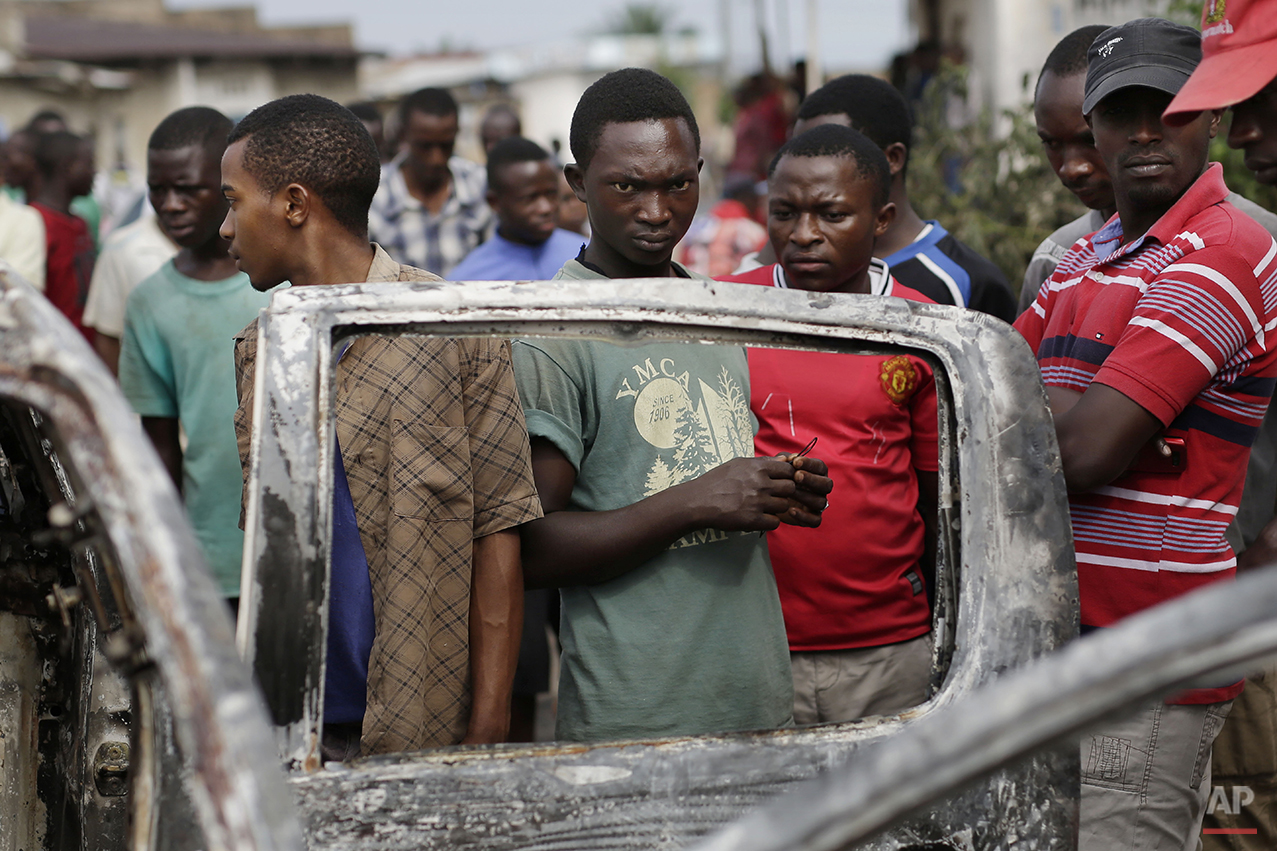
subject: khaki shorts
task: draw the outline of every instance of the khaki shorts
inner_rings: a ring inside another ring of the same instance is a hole
[[[896,644],[846,650],[790,652],[795,698],[794,721],[799,725],[848,721],[873,715],[893,715],[927,700],[932,664],[932,636],[928,635]]]

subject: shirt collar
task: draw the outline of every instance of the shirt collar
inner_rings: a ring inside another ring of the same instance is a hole
[[[439,215],[444,217],[458,207],[473,206],[479,203],[486,203],[486,171],[476,164],[457,156],[452,156],[448,163],[451,181],[449,194]],[[390,194],[400,208],[424,210],[424,206],[408,189],[401,167],[408,155],[402,151],[384,167],[382,180],[386,183]]]
[[[394,282],[399,279],[400,271],[400,266],[378,243],[373,243],[374,257],[367,276],[367,282],[377,283]]]

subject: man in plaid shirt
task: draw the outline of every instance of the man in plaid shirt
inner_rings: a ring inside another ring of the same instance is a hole
[[[458,106],[450,94],[442,89],[426,88],[407,95],[399,105],[401,153],[383,169],[380,186],[369,212],[369,234],[394,260],[444,276],[486,238],[494,218],[486,199],[486,176],[483,167],[452,154],[458,130]]]
[[[341,353],[337,370],[333,543],[324,717],[324,756],[329,759],[455,744],[504,741],[508,726],[511,688],[522,620],[522,571],[517,527],[542,515],[531,473],[528,438],[504,340],[375,336],[358,337]],[[375,144],[361,122],[342,106],[314,94],[277,99],[247,115],[233,131],[222,165],[223,191],[231,206],[221,230],[241,271],[262,291],[287,280],[294,286],[350,282],[437,281],[435,275],[397,263],[367,238],[367,210],[380,176]],[[240,400],[234,423],[243,460],[250,446],[257,321],[236,336],[235,352]]]

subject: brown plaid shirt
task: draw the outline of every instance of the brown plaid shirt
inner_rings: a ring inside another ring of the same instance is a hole
[[[373,336],[356,338],[337,366],[336,429],[370,573],[376,632],[369,665],[367,708],[362,730],[363,755],[455,744],[466,734],[470,711],[469,616],[473,540],[524,523],[543,515],[532,477],[527,432],[511,369],[508,342],[498,340]],[[236,365],[240,404],[234,420],[246,477],[257,333],[256,320],[236,336]],[[378,246],[368,282],[440,280],[426,271],[397,264]]]

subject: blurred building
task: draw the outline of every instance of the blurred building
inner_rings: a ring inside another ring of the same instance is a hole
[[[74,131],[92,133],[97,140],[99,168],[127,167],[136,174],[145,168],[145,146],[152,129],[167,114],[186,105],[208,105],[237,118],[264,102],[290,93],[315,92],[345,102],[358,98],[357,68],[360,57],[349,24],[284,28],[260,26],[253,6],[178,11],[166,10],[163,0],[0,0],[0,123],[5,135],[23,124],[37,110],[50,107],[64,113]]]
[[[1057,42],[1074,29],[1090,24],[1113,25],[1146,15],[1164,13],[1170,3],[1166,0],[979,0],[909,0],[909,20],[918,33],[920,43],[934,43],[938,53],[965,62],[970,70],[971,96],[974,104],[992,106],[996,111],[1018,108],[1032,99],[1033,87],[1045,58]]]
[[[387,111],[402,95],[426,86],[447,88],[457,98],[461,111],[458,153],[482,162],[476,131],[485,109],[499,101],[513,105],[521,116],[524,135],[552,150],[557,143],[565,160],[569,159],[568,138],[572,114],[583,90],[605,73],[625,67],[649,67],[667,75],[683,88],[698,118],[706,145],[714,146],[724,83],[721,78],[722,45],[716,37],[693,32],[659,35],[598,35],[485,52],[463,52],[401,58],[368,58],[361,66],[360,85],[365,97],[381,103]]]

